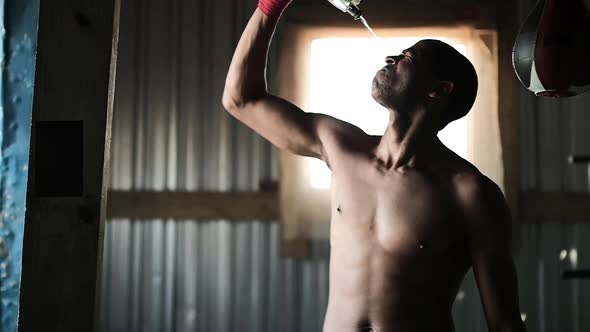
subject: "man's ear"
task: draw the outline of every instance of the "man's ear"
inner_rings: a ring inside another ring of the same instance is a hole
[[[454,83],[450,81],[439,81],[436,87],[429,93],[429,97],[437,99],[441,98],[441,97],[450,95],[453,90],[454,86]]]

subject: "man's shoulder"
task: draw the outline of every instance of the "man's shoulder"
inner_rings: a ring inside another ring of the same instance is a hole
[[[316,120],[316,125],[320,135],[322,135],[340,140],[351,140],[362,138],[368,138],[369,136],[360,128],[351,123],[342,120],[334,117],[330,115],[321,113],[313,113]]]
[[[485,224],[489,227],[501,226],[510,220],[509,215],[509,211],[503,194],[499,186],[491,179],[478,171],[468,172],[456,175],[454,180],[458,203],[459,207],[463,213],[467,222],[472,225],[479,224]]]
[[[329,167],[333,164],[344,162],[350,162],[357,159],[353,156],[361,155],[372,148],[378,141],[375,136],[370,136],[360,128],[348,122],[337,119],[328,115],[322,114],[317,126],[318,135],[321,141],[325,160]]]

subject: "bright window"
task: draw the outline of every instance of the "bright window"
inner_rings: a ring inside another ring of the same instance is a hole
[[[316,113],[324,113],[354,124],[370,135],[381,135],[385,132],[389,119],[389,112],[371,98],[371,85],[375,73],[384,66],[384,59],[386,55],[395,55],[422,39],[432,38],[444,41],[456,48],[461,53],[466,55],[467,50],[465,45],[449,39],[435,36],[429,37],[365,38],[322,38],[313,40],[311,47],[309,82],[309,111]],[[442,141],[448,147],[463,157],[468,158],[468,121],[467,116],[450,124],[438,134]],[[330,171],[323,161],[309,158],[311,170],[311,186],[316,189],[327,189],[330,185]]]

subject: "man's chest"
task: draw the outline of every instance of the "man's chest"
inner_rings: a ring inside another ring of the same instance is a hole
[[[357,244],[361,246],[377,243],[386,251],[399,255],[421,253],[425,255],[434,255],[445,251],[456,243],[461,236],[460,215],[455,207],[452,191],[448,188],[419,174],[384,177],[367,172],[364,177],[352,176],[333,177],[331,197],[332,212],[331,233],[331,241],[333,245],[337,242],[344,242],[350,245]]]

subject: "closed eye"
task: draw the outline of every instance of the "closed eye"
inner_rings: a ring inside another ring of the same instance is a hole
[[[402,53],[411,63],[414,63],[414,59],[412,54],[409,52],[406,51]]]

